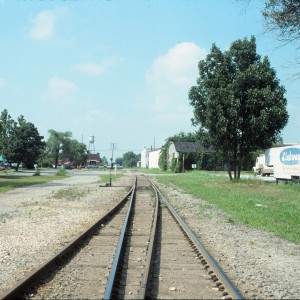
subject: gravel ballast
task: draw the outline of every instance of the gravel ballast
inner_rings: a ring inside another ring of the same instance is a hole
[[[70,172],[73,176],[38,186],[17,189],[0,195],[0,296],[15,285],[21,279],[52,256],[88,226],[104,215],[106,211],[125,195],[132,184],[132,174],[122,177],[114,187],[101,187],[98,180],[102,173],[95,171],[75,170]],[[204,200],[198,199],[182,192],[171,186],[165,187],[161,186],[170,201],[185,221],[204,244],[246,298],[253,299],[300,299],[300,246],[277,237],[271,233],[247,227],[237,223],[232,224],[228,222],[229,216]],[[72,191],[72,197],[57,197],[59,190]]]

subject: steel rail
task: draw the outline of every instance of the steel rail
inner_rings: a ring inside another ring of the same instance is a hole
[[[149,276],[153,259],[154,255],[154,245],[156,240],[157,234],[157,227],[159,204],[159,199],[157,189],[155,189],[150,181],[152,189],[154,190],[155,194],[155,205],[154,218],[152,224],[151,234],[149,242],[149,246],[148,248],[145,266],[143,275],[138,296],[138,299],[144,299],[146,298],[149,281]]]
[[[232,297],[236,299],[244,299],[240,291],[238,290],[230,279],[211,255],[200,241],[193,233],[179,215],[163,194],[160,191],[150,179],[149,179],[157,191],[159,195],[166,205],[171,213],[174,217],[182,229],[197,248],[200,254],[208,261],[207,263],[211,265],[213,270],[216,275],[213,277],[219,280],[218,281],[222,278],[222,283]],[[200,260],[203,262],[205,261]]]
[[[135,181],[130,198],[129,205],[125,218],[121,231],[121,232],[118,245],[116,251],[112,265],[111,271],[108,279],[107,284],[104,295],[104,299],[111,299],[115,281],[116,280],[116,276],[117,270],[121,255],[122,249],[124,247],[125,243],[125,234],[129,224],[129,219],[132,213],[132,209],[133,201],[135,196],[137,180],[137,176],[135,180]]]
[[[123,199],[112,208],[109,212],[90,227],[73,240],[64,248],[56,254],[45,263],[29,274],[26,278],[22,280],[14,287],[3,295],[0,295],[0,299],[6,300],[10,300],[18,299],[22,298],[22,296],[30,286],[34,285],[48,270],[53,268],[60,263],[61,259],[71,251],[77,246],[85,239],[92,235],[93,232],[102,224],[111,218],[112,215],[122,207],[128,200],[129,196],[131,196],[135,188],[136,180],[130,190]]]

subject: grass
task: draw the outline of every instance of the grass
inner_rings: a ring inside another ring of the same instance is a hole
[[[114,173],[110,174],[101,175],[99,181],[99,182],[104,184],[109,183],[110,183],[110,179],[111,177],[111,182],[115,181],[122,177],[123,176],[123,172],[121,171],[117,171],[119,172],[115,175]]]
[[[158,181],[166,185],[171,184],[188,193],[205,200],[212,204],[214,204],[229,214],[228,223],[234,224],[237,221],[254,228],[265,230],[272,232],[278,236],[296,243],[300,245],[300,185],[271,184],[258,180],[243,180],[230,182],[227,177],[205,172],[196,171],[175,176],[166,175],[157,177]]]
[[[57,177],[66,177],[67,175],[67,173],[65,169],[63,168],[58,168],[56,174]]]
[[[55,179],[53,176],[23,176],[17,175],[19,176],[15,176],[11,173],[7,173],[9,174],[1,174],[0,177],[0,193],[2,192],[6,192],[15,188],[26,187],[31,185],[40,184],[46,183]]]
[[[85,196],[87,192],[88,191],[80,191],[75,187],[70,187],[68,188],[59,190],[53,194],[53,198],[61,199],[63,198],[69,201],[77,200]]]

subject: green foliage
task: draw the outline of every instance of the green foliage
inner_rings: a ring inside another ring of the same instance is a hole
[[[168,162],[167,151],[165,147],[164,146],[161,150],[160,157],[159,155],[159,160],[158,164],[160,169],[164,171],[166,171],[168,168]]]
[[[119,157],[115,159],[115,164],[122,165],[123,165],[123,158],[121,157]]]
[[[88,153],[85,143],[81,143],[76,140],[71,138],[73,134],[69,131],[65,132],[58,132],[52,129],[49,130],[49,137],[46,143],[47,147],[47,151],[44,157],[44,162],[49,163],[49,161],[54,162],[56,169],[59,160],[68,161],[76,165],[85,165]]]
[[[0,193],[5,192],[6,192],[15,188],[25,187],[37,184],[41,184],[46,183],[55,179],[53,176],[44,176],[46,175],[40,176],[13,176],[10,173],[6,174],[0,175]]]
[[[49,158],[54,161],[55,167],[56,168],[57,168],[58,162],[59,159],[63,159],[67,158],[68,155],[70,150],[70,143],[72,134],[70,131],[64,132],[58,132],[52,129],[50,129],[49,131],[48,129],[49,137],[46,143],[47,149],[47,154]]]
[[[75,165],[85,165],[88,155],[88,151],[85,144],[83,143],[81,143],[74,139],[72,139],[67,142],[69,142],[68,153],[65,153],[65,157],[68,156],[69,161]]]
[[[180,159],[173,158],[171,161],[171,164],[170,168],[172,172],[177,173],[181,173],[182,171],[182,164]]]
[[[288,121],[287,101],[284,96],[285,90],[279,83],[275,71],[271,66],[267,57],[261,58],[256,52],[256,43],[253,36],[249,42],[247,39],[234,41],[228,51],[222,52],[214,44],[206,59],[199,62],[199,78],[196,85],[190,89],[189,95],[190,103],[194,108],[194,117],[192,121],[194,125],[200,124],[203,130],[207,131],[210,143],[228,165],[230,179],[232,179],[230,170],[234,170],[234,178],[240,178],[241,164],[248,158],[250,153],[259,149],[265,149],[272,145]]]
[[[67,173],[65,169],[63,168],[58,168],[56,172],[56,176],[59,177],[63,177],[67,176]]]
[[[99,181],[101,183],[110,183],[110,181],[113,182],[119,179],[124,176],[122,173],[123,172],[118,171],[118,174],[114,175],[115,174],[110,174],[102,175],[100,176]]]
[[[140,159],[140,155],[138,155],[134,153],[131,151],[127,152],[123,155],[123,167],[128,168],[136,167],[137,165],[137,163]]]
[[[63,198],[69,201],[78,200],[86,195],[86,191],[81,191],[76,188],[76,187],[68,187],[70,188],[62,189],[58,191],[53,194],[53,198],[61,199]]]
[[[45,144],[42,140],[42,138],[39,134],[37,129],[31,122],[27,122],[23,116],[18,117],[17,121],[14,121],[5,109],[1,114],[0,125],[0,136],[1,152],[5,157],[8,162],[12,163],[13,162],[18,164],[16,170],[18,170],[19,165],[22,161],[28,168],[33,168],[33,166],[37,161],[39,157],[45,148]]]
[[[201,153],[197,154],[197,169],[200,170],[208,170],[212,171],[223,170],[224,166],[223,159],[219,154],[214,152],[212,153]]]

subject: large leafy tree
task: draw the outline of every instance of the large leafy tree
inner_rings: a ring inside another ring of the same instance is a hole
[[[76,165],[85,165],[88,155],[88,151],[86,145],[83,143],[81,143],[74,139],[73,139],[69,141],[68,150],[68,154],[67,153],[64,155],[68,155],[68,157],[71,162]]]
[[[286,109],[287,101],[284,96],[285,90],[276,77],[276,71],[271,67],[267,57],[261,58],[256,52],[256,44],[255,37],[249,39],[238,40],[232,43],[228,51],[223,52],[214,44],[206,59],[199,62],[199,78],[196,85],[191,88],[189,92],[190,103],[194,108],[194,117],[192,121],[194,125],[199,125],[208,132],[211,144],[219,153],[227,164],[230,179],[233,179],[231,171],[234,170],[234,178],[240,178],[241,162],[247,159],[252,151],[269,147],[275,142],[277,136],[287,123],[288,119],[288,114]]]
[[[16,162],[17,164],[16,170],[18,170],[19,165],[22,161],[26,166],[28,168],[32,168],[37,161],[39,157],[42,153],[45,147],[45,143],[42,136],[40,136],[38,131],[36,127],[32,123],[25,120],[23,116],[20,116],[16,125],[13,131],[13,135],[11,139],[11,154],[10,161]]]
[[[43,137],[39,135],[37,128],[31,122],[27,122],[23,116],[18,117],[17,121],[14,121],[5,109],[1,114],[1,129],[0,133],[1,145],[1,152],[5,157],[8,162],[13,163],[11,162],[17,163],[16,171],[18,169],[19,165],[22,161],[28,168],[32,168],[37,161],[44,149],[45,143],[42,141]]]
[[[54,161],[55,168],[57,168],[59,158],[60,159],[67,159],[70,154],[71,141],[72,133],[69,131],[63,132],[59,132],[52,129],[50,129],[49,131],[48,129],[49,137],[46,143],[48,156]]]

